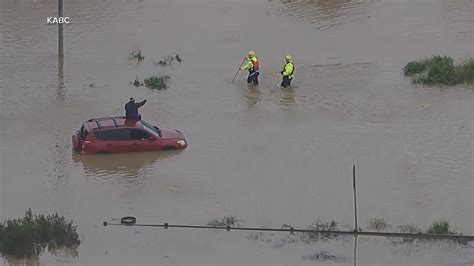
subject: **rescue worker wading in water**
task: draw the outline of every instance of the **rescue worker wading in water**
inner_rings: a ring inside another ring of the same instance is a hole
[[[282,71],[280,72],[283,76],[282,82],[281,83],[281,87],[287,88],[290,84],[292,80],[294,77],[294,72],[295,68],[293,63],[292,61],[292,57],[289,55],[288,54],[285,58],[286,63],[285,64]]]
[[[258,85],[259,84],[258,77],[260,73],[259,72],[259,62],[254,51],[250,51],[248,54],[246,62],[240,69],[245,71],[246,70],[250,71],[247,79],[247,83],[250,84]]]

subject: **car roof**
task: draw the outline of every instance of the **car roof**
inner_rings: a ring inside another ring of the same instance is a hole
[[[144,127],[143,126],[139,120],[131,119],[126,119],[126,117],[120,116],[118,117],[108,117],[94,118],[90,119],[83,123],[86,124],[89,128],[89,129],[93,131],[105,129],[120,128],[138,128],[142,129]]]

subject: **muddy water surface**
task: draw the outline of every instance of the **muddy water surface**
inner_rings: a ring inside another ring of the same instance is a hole
[[[404,1],[343,1],[337,0],[301,1],[130,1],[66,1],[65,12],[73,22],[65,27],[65,65],[58,65],[56,41],[57,27],[46,24],[46,17],[56,14],[56,1],[24,1],[0,0],[1,175],[0,184],[0,219],[21,216],[28,207],[38,212],[58,212],[77,222],[83,241],[76,259],[48,256],[41,257],[40,264],[241,264],[310,264],[353,265],[352,240],[306,245],[300,243],[280,245],[247,239],[248,233],[103,227],[102,221],[135,214],[141,222],[161,223],[204,224],[210,219],[227,215],[237,216],[250,226],[310,225],[317,217],[327,220],[334,219],[347,229],[353,222],[351,171],[353,163],[358,166],[359,220],[364,228],[371,217],[384,217],[391,225],[414,224],[425,226],[439,218],[448,218],[454,228],[467,234],[473,234],[473,90],[462,86],[440,89],[414,86],[401,75],[401,67],[412,59],[444,53],[458,59],[473,54],[473,2],[468,0]],[[149,101],[141,110],[146,121],[182,130],[189,141],[190,147],[182,152],[125,155],[83,156],[71,153],[71,135],[83,121],[92,117],[122,114],[123,105],[130,96]],[[471,265],[473,249],[444,243],[433,245],[395,245],[381,239],[359,239],[358,264],[363,265]],[[261,85],[257,88],[246,86],[244,73],[240,73],[234,84],[230,82],[243,56],[250,49],[255,50],[261,61]],[[128,84],[137,76],[141,79],[158,72],[172,76],[169,90],[154,92]],[[296,68],[294,88],[286,90],[279,89],[281,60],[288,52],[294,56]],[[153,65],[153,61],[178,52],[184,61],[165,68]],[[139,47],[146,58],[140,65],[128,60],[128,53]],[[335,255],[337,260],[318,261],[313,254],[324,250]],[[286,237],[276,235],[273,241]]]

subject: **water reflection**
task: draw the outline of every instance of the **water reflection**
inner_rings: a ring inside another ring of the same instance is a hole
[[[39,260],[38,258],[24,259],[20,259],[13,257],[7,256],[3,256],[3,259],[5,263],[5,265],[14,266],[35,266],[40,265]]]
[[[354,238],[354,244],[353,259],[353,265],[356,266],[357,264],[357,251],[358,239],[358,235],[355,235]]]
[[[46,249],[41,252],[40,257],[47,254],[56,256],[58,262],[67,263],[78,258],[78,246],[74,247],[62,248],[55,250],[54,248],[50,250]],[[35,266],[42,265],[39,257],[25,258],[22,259],[6,255],[1,255],[0,260],[2,257],[6,265],[13,266]]]
[[[294,88],[285,88],[287,89],[282,89],[280,95],[280,99],[279,104],[283,106],[290,107],[294,106],[295,104],[295,92]]]
[[[52,164],[51,168],[48,175],[51,179],[51,184],[55,191],[64,186],[68,181],[70,174],[70,165],[67,159],[67,153],[69,149],[67,138],[64,137],[64,132],[58,129],[50,139],[50,148]]]
[[[160,161],[171,157],[181,152],[179,151],[160,151],[158,152],[125,153],[117,154],[93,155],[85,155],[74,153],[72,157],[74,162],[79,162],[83,165],[86,175],[91,176],[95,176],[120,175],[128,177],[136,177],[148,169],[152,168],[154,166]]]
[[[62,57],[58,57],[58,65],[57,84],[57,95],[56,99],[59,101],[64,101],[64,90],[65,86],[64,81],[64,58]]]

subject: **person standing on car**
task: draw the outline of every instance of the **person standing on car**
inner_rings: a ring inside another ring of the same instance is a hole
[[[129,102],[125,104],[126,118],[141,120],[141,116],[138,112],[138,108],[139,108],[144,105],[147,101],[146,99],[141,102],[137,103],[135,103],[135,99],[133,97],[131,98],[130,98]]]
[[[287,55],[285,58],[285,64],[281,73],[283,76],[281,84],[281,87],[285,88],[289,87],[291,82],[294,77],[294,71],[295,69],[294,64],[293,64],[291,55]]]
[[[259,72],[259,61],[254,51],[250,51],[246,59],[246,62],[240,69],[244,71],[248,69],[249,73],[247,80],[247,83],[250,84],[258,85],[259,84],[258,77],[260,73]]]

